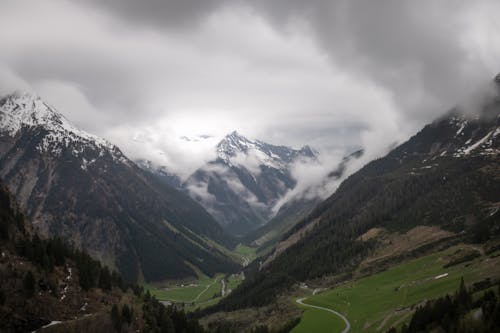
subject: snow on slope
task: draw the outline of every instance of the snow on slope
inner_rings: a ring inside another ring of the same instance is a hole
[[[230,166],[237,164],[246,166],[242,161],[242,155],[252,158],[255,164],[282,170],[288,169],[290,164],[298,158],[307,158],[315,160],[318,153],[312,150],[309,146],[305,146],[299,150],[292,149],[284,146],[276,146],[257,140],[253,141],[248,139],[234,131],[226,136],[216,147],[218,158]],[[247,157],[245,162],[249,162]]]
[[[500,132],[500,127],[496,126],[490,127],[488,132],[486,134],[478,136],[473,130],[466,133],[468,128],[472,126],[480,120],[479,115],[472,118],[468,118],[464,116],[455,116],[450,119],[449,124],[457,129],[455,137],[459,142],[461,142],[466,139],[466,141],[456,147],[455,148],[452,156],[458,158],[474,153],[481,155],[495,155],[499,153],[499,151],[495,146],[495,142]],[[441,156],[445,155],[449,152],[442,152]],[[500,116],[497,116],[497,124]]]
[[[17,92],[0,100],[0,131],[12,137],[16,136],[23,128],[35,128],[40,127],[47,131],[42,140],[36,148],[41,152],[49,152],[57,156],[59,156],[64,148],[73,147],[72,154],[76,157],[82,154],[86,148],[100,149],[102,155],[106,151],[110,153],[114,158],[122,162],[126,162],[127,160],[116,146],[97,136],[90,134],[75,127],[61,114],[42,100],[39,96],[24,92]],[[82,162],[85,167],[90,162],[83,159]]]

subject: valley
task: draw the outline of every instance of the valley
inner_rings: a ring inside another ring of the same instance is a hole
[[[500,0],[451,1],[275,0],[106,0],[1,0],[0,9],[0,333],[500,333]]]
[[[471,118],[452,112],[428,125],[404,143],[396,147],[385,156],[372,161],[343,181],[333,194],[296,222],[277,242],[265,251],[260,250],[259,264],[250,264],[245,281],[232,293],[218,303],[199,312],[203,322],[209,324],[228,317],[239,328],[252,324],[245,318],[250,315],[269,327],[278,327],[278,323],[290,318],[301,319],[291,332],[343,332],[347,327],[354,332],[419,332],[407,326],[422,320],[421,307],[430,308],[436,299],[455,294],[459,287],[483,302],[482,295],[496,288],[500,280],[498,248],[500,233],[498,202],[500,196],[498,160],[500,99],[495,98],[484,103],[483,113]],[[467,312],[454,317],[455,325],[481,325],[471,321]],[[467,311],[478,311],[479,304],[469,303]],[[263,248],[270,247],[264,241]]]
[[[228,295],[240,284],[244,281],[245,276],[243,271],[228,275],[218,273],[213,277],[209,277],[198,271],[198,278],[193,280],[187,280],[182,282],[174,281],[159,283],[152,285],[145,285],[145,289],[147,290],[161,302],[165,304],[169,304],[179,305],[189,312],[198,310],[218,303],[224,297]],[[243,270],[249,263],[257,258],[256,253],[256,248],[244,245],[240,243],[236,247],[231,253],[232,257],[240,258]]]
[[[244,280],[243,275],[239,274],[234,274],[227,276],[218,273],[214,278],[202,277],[189,283],[183,284],[175,284],[163,285],[155,287],[146,285],[146,289],[161,302],[165,304],[177,304],[183,306],[184,309],[189,312],[213,305],[220,301],[222,297],[226,296],[240,284]]]

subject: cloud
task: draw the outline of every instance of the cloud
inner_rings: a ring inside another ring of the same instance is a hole
[[[96,108],[83,93],[84,89],[73,84],[73,83],[56,80],[41,80],[36,82],[34,89],[46,102],[52,105],[57,105],[58,109],[63,110],[65,115],[73,122],[84,128],[91,128],[95,131],[103,131],[107,128],[102,126],[111,121],[106,113],[98,110]]]
[[[261,165],[261,160],[254,149],[250,149],[245,153],[237,153],[236,156],[230,158],[231,163],[245,167],[252,175],[258,176],[261,172],[260,163]]]
[[[3,0],[0,5],[0,93],[16,89],[34,89],[77,125],[118,145],[132,158],[147,158],[184,176],[215,156],[208,141],[188,142],[179,138],[185,136],[211,135],[214,142],[232,130],[273,143],[299,147],[309,143],[325,156],[342,155],[361,145],[366,150],[364,161],[384,154],[391,144],[401,141],[469,95],[472,88],[488,80],[500,70],[500,25],[497,18],[500,4],[493,0],[465,1],[409,1],[313,0],[235,1],[223,0],[143,1],[121,0],[80,2],[65,0]],[[303,189],[314,182],[306,172],[297,167],[296,174]],[[319,177],[336,164],[334,158],[325,162],[314,171]]]
[[[373,2],[344,0],[332,1],[313,0],[308,2],[296,1],[258,1],[257,6],[261,11],[267,14],[276,25],[287,26],[299,20],[305,21],[316,40],[328,54],[332,62],[349,68],[349,70],[364,75],[391,92],[404,112],[416,118],[422,117],[426,120],[441,109],[449,107],[470,86],[492,76],[499,70],[498,55],[499,41],[494,38],[500,30],[496,15],[499,5],[497,1],[443,1],[437,2],[429,0],[415,2],[388,0]],[[483,47],[477,48],[479,42]]]
[[[6,95],[18,90],[29,91],[33,91],[33,89],[30,85],[11,69],[0,61],[0,96]]]
[[[198,183],[192,184],[194,183],[191,183],[186,187],[193,197],[206,203],[208,203],[208,207],[210,207],[216,200],[215,196],[209,193],[208,190],[208,184]]]

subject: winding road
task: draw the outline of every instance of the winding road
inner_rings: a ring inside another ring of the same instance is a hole
[[[334,314],[341,318],[344,322],[346,326],[344,330],[340,333],[346,333],[350,331],[351,326],[349,322],[345,316],[338,312],[334,310],[327,308],[319,306],[312,305],[304,303],[302,302],[307,298],[305,297],[296,300],[297,303],[304,306],[318,309],[326,311]]]

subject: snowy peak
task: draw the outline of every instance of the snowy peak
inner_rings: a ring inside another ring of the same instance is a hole
[[[256,147],[256,142],[251,141],[237,133],[237,131],[234,131],[224,137],[217,145],[217,152],[219,157],[225,160],[228,157],[236,156],[235,155],[242,152],[245,153],[250,149]]]
[[[281,169],[300,158],[316,159],[318,154],[317,152],[307,145],[298,150],[289,147],[272,145],[255,139],[255,141],[248,139],[237,132],[233,131],[221,140],[217,146],[217,154],[218,158],[226,163],[231,165],[234,159],[240,155],[251,156],[255,159],[262,165]]]
[[[37,95],[25,92],[17,92],[0,99],[0,132],[8,135],[14,137],[24,129],[39,128],[44,130],[44,135],[42,140],[36,148],[41,152],[49,152],[59,156],[63,150],[72,146],[72,155],[77,156],[83,152],[86,148],[98,149],[103,152],[108,151],[114,158],[125,159],[119,149],[105,140],[97,136],[90,134],[75,127],[60,113],[57,110],[46,103]]]
[[[24,92],[17,92],[0,100],[0,125],[3,131],[7,131],[10,135],[14,135],[24,126],[32,127],[37,126],[46,126],[50,124],[54,126],[61,126],[64,120],[63,116],[58,113],[42,101],[40,97],[36,95]]]

